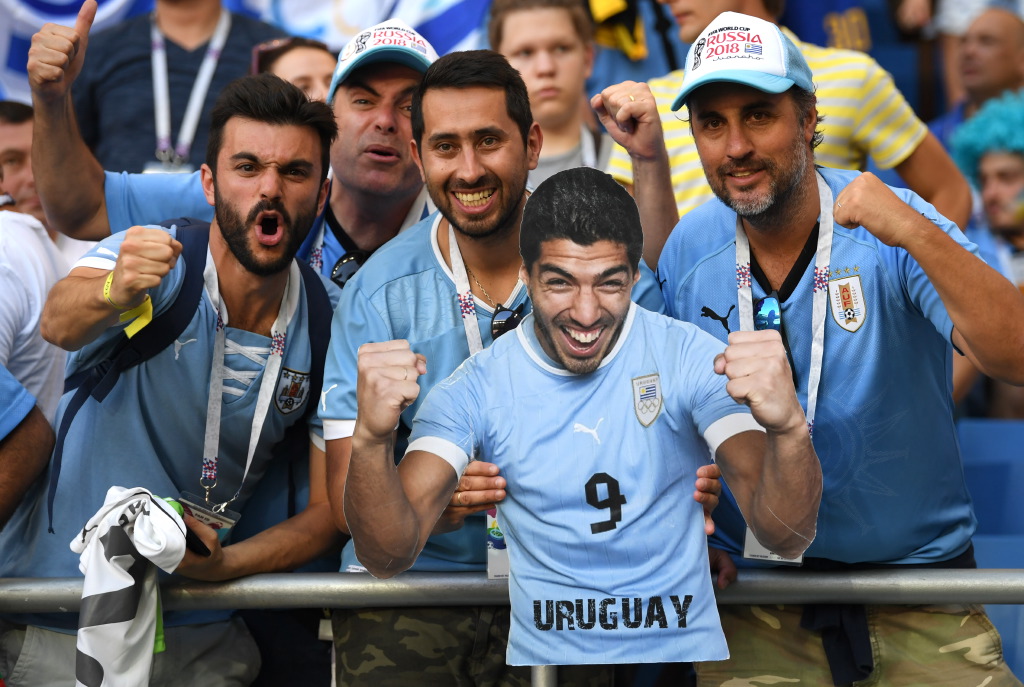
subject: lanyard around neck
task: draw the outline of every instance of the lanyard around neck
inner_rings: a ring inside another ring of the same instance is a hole
[[[816,173],[820,207],[818,242],[815,254],[812,315],[812,333],[810,366],[808,378],[806,417],[809,429],[812,433],[822,369],[824,343],[825,317],[828,305],[827,300],[829,267],[833,235],[833,196],[831,190],[820,174]],[[754,331],[751,263],[749,242],[743,228],[741,218],[737,215],[736,226],[736,253],[738,306],[741,330]]]
[[[226,42],[231,24],[231,13],[223,9],[194,82],[180,128],[177,142],[173,149],[171,145],[171,113],[165,39],[157,25],[155,11],[151,17],[152,72],[156,137],[156,158],[167,164],[181,165],[188,160],[202,110],[217,64]]]
[[[287,327],[297,308],[301,279],[297,263],[292,261],[278,314],[272,326],[270,347],[258,349],[240,346],[227,340],[225,329],[228,323],[228,314],[219,294],[219,285],[216,267],[208,254],[204,278],[207,293],[217,314],[216,330],[210,380],[201,480],[208,502],[210,491],[216,486],[223,397],[225,380],[233,371],[227,368],[224,358],[228,348],[257,362],[263,362],[259,354],[267,354],[252,421],[245,467],[238,489],[229,500],[217,505],[213,510],[220,512],[239,496],[250,468],[277,384],[284,352]]]
[[[468,279],[468,274],[456,240],[454,229],[449,222],[448,231],[449,237],[449,255],[451,263],[451,268],[457,291],[461,315],[471,356],[483,349],[481,333],[475,310],[475,301]]]
[[[482,338],[478,320],[476,316],[476,301],[470,286],[466,267],[456,240],[454,229],[449,222],[448,226],[449,254],[452,275],[455,283],[461,315],[471,356],[483,349]],[[521,281],[517,279],[517,284],[505,305],[507,307],[521,285]]]

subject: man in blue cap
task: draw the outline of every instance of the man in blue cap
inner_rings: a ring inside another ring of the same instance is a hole
[[[734,332],[773,328],[781,332],[825,479],[816,538],[802,559],[786,561],[813,570],[856,570],[886,566],[974,567],[971,537],[977,524],[962,476],[951,407],[950,359],[965,354],[982,372],[1018,384],[1024,383],[1020,343],[1024,338],[1024,300],[1007,280],[975,256],[976,249],[953,224],[911,191],[889,188],[872,175],[814,166],[814,148],[820,137],[812,74],[797,47],[770,22],[727,11],[709,25],[690,49],[682,88],[672,107],[686,105],[704,172],[717,198],[688,213],[672,231],[657,268],[669,313],[725,340]],[[698,665],[699,685],[737,684],[749,680],[819,684],[1019,684],[1003,661],[999,639],[980,606],[787,606],[727,606],[720,610],[732,657],[728,661]],[[713,542],[746,566],[785,562],[751,538],[731,495],[722,495]]]
[[[331,148],[332,181],[329,202],[297,254],[341,287],[373,251],[405,228],[421,220],[433,210],[411,154],[410,108],[412,93],[437,54],[424,38],[399,20],[388,20],[359,33],[340,53],[328,96],[339,126],[339,137]],[[99,239],[133,225],[156,223],[170,218],[186,216],[210,221],[214,213],[203,194],[198,174],[121,174],[103,171],[78,133],[70,103],[70,88],[84,61],[95,4],[86,1],[73,28],[47,24],[34,37],[28,68],[36,106],[33,162],[40,198],[54,229],[77,238]],[[75,184],[67,184],[67,170],[75,170]]]

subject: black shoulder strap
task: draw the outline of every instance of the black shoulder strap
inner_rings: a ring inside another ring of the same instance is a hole
[[[52,532],[53,507],[61,467],[64,442],[71,423],[89,396],[101,403],[113,387],[122,372],[149,359],[172,344],[181,334],[193,319],[203,291],[203,275],[209,238],[209,223],[189,218],[181,218],[160,224],[166,227],[177,226],[176,237],[182,244],[182,252],[178,260],[184,260],[185,267],[182,286],[174,302],[170,307],[132,338],[121,332],[109,356],[94,366],[78,372],[65,380],[64,393],[75,391],[63,414],[58,428],[49,477],[47,509],[50,534]]]
[[[311,401],[307,407],[307,414],[316,413],[319,394],[322,389],[324,368],[329,340],[333,308],[325,286],[318,273],[304,261],[298,260],[298,264],[302,275],[304,288],[306,294],[308,335],[310,340],[311,360],[310,385]]]
[[[326,288],[318,273],[305,262],[299,259],[298,263],[306,296],[307,322],[311,358],[309,396],[303,419],[293,424],[287,432],[295,434],[287,438],[295,443],[288,444],[297,448],[308,446],[308,431],[306,425],[309,418],[318,411],[319,395],[322,389],[325,362],[330,335],[330,326],[333,310]],[[297,513],[296,493],[297,486],[292,461],[309,455],[307,451],[295,450],[289,452],[288,476],[287,511],[288,518]]]

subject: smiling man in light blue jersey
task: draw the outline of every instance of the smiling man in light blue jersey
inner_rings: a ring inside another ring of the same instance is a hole
[[[427,388],[445,377],[472,354],[490,345],[496,335],[508,330],[530,311],[527,293],[519,278],[518,232],[528,173],[536,164],[543,137],[533,120],[526,88],[519,74],[499,55],[486,50],[446,55],[429,68],[413,100],[413,130],[416,157],[438,212],[396,238],[375,255],[347,286],[333,322],[320,411],[327,439],[330,494],[336,525],[347,531],[342,501],[356,411],[356,358],[360,344],[403,338],[434,361],[423,383]],[[334,616],[340,680],[425,680],[423,666],[430,665],[438,685],[448,685],[468,674],[461,666],[462,657],[473,650],[476,633],[490,622],[495,629],[477,676],[504,673],[504,641],[508,619],[508,608],[483,607],[448,609],[379,609],[341,612]],[[448,512],[416,569],[438,571],[484,571],[486,556],[484,514],[488,501],[483,499]],[[370,665],[359,647],[344,637],[365,637],[405,673],[398,677],[384,665]],[[647,269],[635,296],[640,305],[661,310],[663,304],[652,273]],[[433,623],[412,641],[426,643],[410,652],[401,647],[405,619]],[[407,408],[399,432],[402,446],[418,406]],[[343,568],[359,566],[349,546],[343,554]],[[504,676],[519,685],[529,680],[528,670]],[[484,470],[480,480],[501,479]],[[478,629],[468,622],[475,616]]]
[[[428,42],[401,21],[389,20],[360,33],[341,50],[328,94],[341,132],[330,153],[333,175],[329,200],[297,255],[342,286],[367,256],[397,233],[424,218],[432,209],[410,152],[410,95],[436,54]],[[86,2],[74,28],[49,24],[33,37],[33,57],[28,66],[37,110],[33,159],[39,195],[55,229],[72,236],[97,240],[129,226],[159,222],[171,217],[193,217],[209,221],[213,213],[204,196],[198,174],[129,174],[103,171],[78,134],[70,104],[70,86],[84,62],[91,17]],[[67,185],[67,169],[76,169],[76,184]]]
[[[516,331],[465,362],[446,380],[434,386],[417,413],[408,450],[396,471],[392,461],[392,429],[400,411],[420,395],[419,378],[434,362],[401,340],[363,346],[359,358],[359,410],[346,495],[346,510],[358,555],[372,573],[387,578],[410,566],[444,508],[465,499],[460,477],[472,460],[495,463],[508,485],[497,509],[510,552],[512,621],[507,658],[510,665],[555,665],[720,660],[728,656],[715,605],[700,506],[689,497],[698,467],[716,459],[762,542],[797,555],[812,541],[821,487],[819,468],[794,391],[784,349],[776,331],[735,334],[727,348],[694,327],[645,310],[629,300],[636,281],[643,240],[636,203],[611,177],[595,170],[580,168],[560,172],[541,184],[525,206],[521,231],[522,278],[535,308]]]
[[[74,388],[62,396],[55,425],[66,432],[62,462],[56,452],[50,467],[51,496],[45,479],[36,484],[0,535],[0,575],[7,577],[78,577],[80,561],[67,545],[102,504],[110,486],[144,487],[161,496],[180,498],[191,492],[193,501],[239,512],[270,467],[298,455],[308,463],[309,503],[294,516],[243,541],[221,540],[212,528],[187,518],[186,523],[212,552],[207,558],[189,551],[174,572],[194,579],[224,580],[259,572],[281,571],[303,565],[336,545],[338,534],[331,523],[325,490],[322,430],[314,409],[316,397],[311,323],[326,317],[340,290],[294,260],[295,251],[326,200],[329,147],[338,129],[328,106],[308,100],[301,90],[268,74],[237,80],[222,92],[213,110],[209,151],[214,163],[201,169],[208,201],[216,203],[214,223],[190,228],[195,235],[208,234],[208,247],[194,263],[182,253],[181,228],[134,227],[107,238],[84,256],[50,292],[40,327],[45,338],[73,352],[68,363],[69,381],[111,357],[134,327],[160,327],[162,314],[183,301],[187,306],[184,331],[151,357],[123,372],[106,394],[79,396]],[[168,652],[156,655],[151,685],[177,684],[183,674],[205,684],[248,685],[260,667],[259,654],[243,623],[226,609],[166,614]],[[0,618],[0,670],[15,685],[74,684],[76,614],[38,615]],[[66,428],[63,423],[76,400],[84,401]],[[196,301],[185,301],[185,284],[196,285]]]
[[[813,147],[820,139],[811,72],[799,51],[773,24],[745,15],[725,12],[709,25],[687,60],[687,75],[674,107],[688,105],[694,136],[707,179],[718,197],[687,214],[669,237],[658,267],[669,312],[723,340],[732,333],[770,327],[780,330],[794,369],[797,393],[811,425],[825,483],[815,542],[808,548],[804,568],[840,570],[886,565],[974,567],[971,539],[976,524],[963,478],[952,413],[951,356],[965,354],[982,372],[1019,384],[1024,382],[1024,300],[1010,283],[978,258],[959,229],[911,191],[886,187],[875,176],[814,166]],[[767,675],[773,680],[844,684],[1017,684],[1002,659],[997,636],[980,607],[786,606],[767,611],[743,606],[722,607],[722,619],[733,654],[729,662],[699,665],[699,684],[712,686]],[[778,561],[749,538],[736,503],[728,497],[714,514],[718,530],[712,543],[752,562]],[[971,654],[946,648],[970,642]]]

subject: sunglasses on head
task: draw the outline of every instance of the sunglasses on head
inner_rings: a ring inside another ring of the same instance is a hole
[[[331,281],[340,287],[344,287],[347,281],[351,279],[363,264],[367,260],[371,253],[360,249],[356,249],[345,253],[335,264],[331,272],[330,277]]]
[[[525,304],[521,304],[513,310],[505,307],[499,303],[496,307],[492,316],[490,326],[492,339],[496,339],[500,336],[514,329],[519,325],[523,318],[523,312]]]

